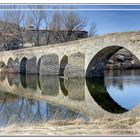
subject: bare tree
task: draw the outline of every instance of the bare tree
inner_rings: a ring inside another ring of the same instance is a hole
[[[30,5],[31,11],[29,15],[29,16],[31,20],[31,22],[35,29],[36,35],[36,45],[39,46],[40,46],[40,32],[39,32],[43,22],[44,12],[44,11],[38,9],[40,9],[44,8],[40,5],[36,5],[32,7]]]
[[[43,22],[44,20],[45,32],[45,44],[48,45],[53,38],[53,36],[52,36],[50,31],[54,29],[53,28],[51,25],[51,20],[52,12],[50,11],[44,11]],[[49,7],[48,6],[48,8],[49,8]]]
[[[25,14],[24,12],[19,10],[15,10],[15,11],[10,12],[9,17],[10,15],[9,20],[10,18],[10,24],[11,22],[14,26],[14,30],[11,29],[11,33],[15,34],[16,38],[21,42],[22,46],[24,45],[24,37],[23,39],[24,28]],[[14,8],[19,8],[16,6],[14,6]]]
[[[23,30],[24,16],[24,12],[15,10],[16,11],[4,11],[1,17],[2,20],[1,25],[1,32],[3,41],[5,45],[4,46],[9,47],[11,47],[7,45],[9,44],[7,43],[11,42],[16,42],[14,43],[18,42],[18,46],[21,42],[22,46],[24,42],[23,34]],[[11,6],[11,8],[19,8],[16,6]],[[11,49],[13,48],[8,48]]]
[[[57,39],[59,39],[61,43],[62,42],[66,42],[71,40],[75,40],[75,36],[77,33],[78,32],[82,30],[83,30],[86,25],[86,18],[84,18],[78,15],[79,14],[73,11],[68,11],[70,12],[66,11],[68,12],[63,12],[61,15],[61,30],[57,35]]]
[[[1,43],[1,47],[2,47],[6,50],[10,49],[9,48],[8,44],[9,40],[12,40],[13,39],[13,35],[10,35],[11,26],[10,23],[9,16],[9,12],[6,11],[4,12],[3,13],[0,18],[1,18],[0,27],[0,34],[1,38],[0,39]]]
[[[79,39],[79,35],[82,29],[83,31],[85,27],[87,22],[86,18],[80,16],[77,12],[73,11],[67,11],[63,12],[59,11],[45,11],[42,9],[47,7],[45,6],[46,7],[39,5],[28,6],[32,10],[24,12],[19,10],[11,11],[4,11],[4,13],[1,19],[3,19],[3,25],[1,29],[0,27],[0,35],[5,45],[3,46],[7,46],[8,42],[8,40],[12,40],[17,39],[16,40],[21,42],[22,46],[24,46],[24,43],[29,43],[37,45],[35,46],[46,45],[56,43],[65,42],[74,40]],[[88,35],[90,37],[96,35],[96,24],[92,23],[90,27],[90,31]],[[17,6],[13,6],[10,8],[18,8]],[[29,28],[30,26],[35,28]],[[41,31],[40,32],[41,29],[46,29]]]
[[[91,37],[96,36],[97,31],[97,27],[95,22],[94,24],[93,21],[90,25],[90,28],[89,32],[88,37]]]
[[[31,45],[33,48],[35,40],[34,38],[32,29],[30,29],[31,23],[32,25],[32,22],[28,13],[25,20],[26,22],[25,27],[26,29],[25,30],[26,34],[25,32],[25,37],[26,43],[31,43],[27,45],[30,45]],[[28,46],[28,47],[29,47],[30,46]]]
[[[45,31],[45,37],[46,45],[54,43],[56,43],[56,40],[55,39],[58,32],[59,31],[61,30],[62,18],[61,12],[56,11],[52,12],[45,11],[44,14],[44,20],[46,33]]]

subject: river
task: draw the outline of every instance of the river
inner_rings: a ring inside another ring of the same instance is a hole
[[[60,77],[56,76],[47,76],[31,75],[9,74],[1,74],[0,77],[0,127],[4,127],[16,123],[33,123],[58,119],[63,120],[73,120],[78,118],[82,118],[86,121],[90,121],[91,117],[92,119],[102,117],[103,114],[118,114],[122,115],[134,109],[139,104],[140,100],[140,70],[128,70],[126,71],[105,71],[105,77],[85,79],[86,78],[74,78],[64,79]]]

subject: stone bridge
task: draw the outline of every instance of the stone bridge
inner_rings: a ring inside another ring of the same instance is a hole
[[[8,68],[12,68],[15,72],[24,73],[30,73],[28,74],[38,73],[41,75],[59,75],[67,77],[86,77],[103,76],[104,74],[104,70],[105,66],[109,59],[114,53],[123,48],[124,48],[131,52],[135,56],[137,61],[139,62],[140,58],[140,33],[139,31],[137,32],[132,32],[116,33],[105,35],[74,41],[52,45],[36,47],[29,48],[10,51],[0,52],[0,59],[1,63],[3,61]]]

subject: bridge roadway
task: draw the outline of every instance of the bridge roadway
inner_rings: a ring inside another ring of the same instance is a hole
[[[29,74],[38,73],[41,75],[59,75],[67,77],[87,77],[104,76],[104,71],[105,65],[111,56],[117,51],[123,48],[125,48],[129,51],[136,57],[138,62],[139,62],[140,58],[140,31],[136,31],[138,32],[133,32],[115,33],[106,35],[98,36],[93,38],[89,38],[63,43],[45,46],[35,47],[17,50],[0,52],[0,62],[4,62],[8,69],[12,70],[12,72],[29,73]]]

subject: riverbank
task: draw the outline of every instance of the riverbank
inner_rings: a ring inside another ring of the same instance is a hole
[[[140,119],[131,118],[123,119],[119,119],[121,118],[115,119],[110,118],[101,120],[95,120],[87,123],[80,119],[79,119],[72,121],[63,121],[59,120],[47,122],[36,124],[30,124],[22,125],[16,124],[3,128],[0,129],[0,136],[140,136]]]

